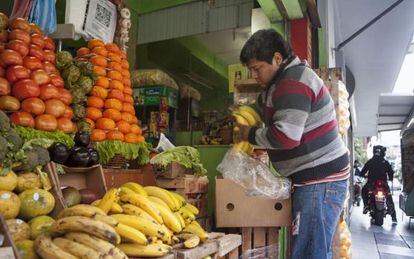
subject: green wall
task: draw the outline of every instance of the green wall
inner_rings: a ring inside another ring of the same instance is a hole
[[[226,78],[217,72],[200,59],[195,56],[193,52],[181,44],[180,40],[168,40],[159,42],[140,45],[137,46],[137,68],[142,69],[155,68],[164,70],[173,76],[176,81],[187,83],[200,91],[202,98],[200,105],[201,110],[213,110],[224,111],[227,107],[229,93],[228,92],[228,82]],[[185,75],[190,73],[190,72],[202,78],[203,83],[208,83],[208,87],[190,81]]]

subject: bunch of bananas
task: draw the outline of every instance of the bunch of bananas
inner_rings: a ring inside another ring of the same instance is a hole
[[[232,112],[232,114],[238,124],[246,126],[257,126],[262,123],[262,121],[259,114],[251,107],[246,105],[242,105]],[[247,141],[241,141],[233,145],[234,150],[238,150],[244,152],[250,155],[252,154],[253,150],[253,146]],[[239,130],[238,127],[235,127],[234,130],[236,132]]]
[[[104,211],[97,207],[85,204],[79,204],[61,211],[57,217],[56,221],[52,225],[48,235],[44,234],[37,237],[34,244],[37,254],[45,259],[90,258],[106,258],[123,259],[128,258],[125,253],[115,246],[121,243],[121,238],[115,228],[119,226],[119,222],[113,218],[106,215]]]
[[[127,182],[119,188],[113,188],[108,191],[101,200],[95,201],[92,205],[100,209],[109,216],[103,218],[101,217],[91,216],[97,220],[105,221],[113,227],[121,239],[121,244],[116,245],[119,249],[129,256],[138,257],[155,257],[162,256],[171,251],[171,246],[182,241],[185,248],[192,248],[197,246],[201,241],[204,242],[208,239],[208,234],[195,220],[196,216],[199,212],[196,207],[186,202],[184,197],[176,193],[154,186],[148,186],[144,187],[134,182]],[[114,222],[109,221],[107,217],[111,218]],[[67,212],[69,216],[73,214]]]

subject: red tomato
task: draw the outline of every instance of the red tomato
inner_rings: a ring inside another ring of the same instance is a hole
[[[29,51],[28,45],[23,42],[24,41],[18,40],[12,40],[7,43],[7,49],[9,49],[14,50],[20,53],[22,57],[24,57],[28,55]]]
[[[54,41],[50,38],[48,37],[44,37],[45,45],[44,49],[50,50],[54,51],[55,49],[55,45]]]
[[[62,117],[57,120],[57,129],[60,130],[65,133],[72,133],[74,130],[74,126],[72,121],[68,118],[66,118]]]
[[[6,42],[8,39],[8,31],[6,30],[1,30],[0,33],[0,42]]]
[[[44,59],[44,55],[43,51],[39,46],[32,44],[31,43],[29,50],[29,55],[37,58],[41,61],[45,60]]]
[[[42,63],[39,59],[35,57],[28,56],[24,58],[23,61],[24,66],[29,69],[32,70],[42,69],[43,68],[43,64]]]
[[[14,125],[19,126],[29,127],[33,128],[35,125],[35,121],[32,116],[32,115],[26,112],[21,111],[19,112],[15,112],[10,116],[10,120]]]
[[[45,50],[43,51],[44,55],[44,60],[47,61],[51,62],[51,63],[55,64],[55,56],[54,51],[50,50]]]
[[[59,90],[54,85],[49,83],[50,84],[42,85],[40,87],[40,94],[39,98],[45,101],[50,99],[54,99],[59,98],[60,94],[59,95]]]
[[[0,67],[0,77],[6,77],[6,72],[4,68],[2,67]]]
[[[29,22],[22,18],[16,18],[10,21],[9,20],[9,25],[10,29],[19,29],[29,33],[31,30],[31,28]]]
[[[37,69],[39,70],[32,71],[30,77],[39,85],[41,85],[46,84],[50,82],[50,78],[48,74],[45,70],[41,69]]]
[[[57,73],[58,71],[54,64],[52,64],[52,63],[48,61],[44,61],[43,64],[43,68],[46,72],[51,73]]]
[[[52,84],[57,87],[59,88],[63,88],[64,86],[64,81],[60,75],[54,74],[50,74],[49,76]]]
[[[60,98],[59,99],[67,105],[69,105],[72,101],[72,96],[70,92],[66,89],[64,88],[60,88],[62,89],[58,89],[60,94]]]
[[[4,78],[0,77],[0,96],[7,95],[9,95],[11,91],[10,85],[8,81]]]
[[[45,103],[40,99],[35,97],[31,97],[24,100],[23,101],[21,104],[22,110],[29,113],[36,115],[39,115],[44,113],[45,111]]]
[[[70,119],[72,119],[73,115],[73,110],[70,108],[72,107],[66,106],[64,114],[63,113],[62,117]]]
[[[31,38],[28,32],[27,32],[17,29],[13,30],[8,34],[8,40],[13,40],[17,39],[22,41],[28,45],[30,44],[31,40]]]
[[[0,57],[1,60],[3,65],[6,67],[10,65],[21,65],[23,64],[23,60],[22,57],[19,52],[10,49],[6,49],[1,52]]]
[[[35,123],[36,129],[46,131],[55,131],[57,128],[57,122],[56,118],[52,115],[48,114],[44,114],[37,116],[35,119]]]
[[[30,70],[24,67],[19,65],[14,65],[16,66],[11,66],[7,68],[6,72],[6,76],[7,80],[11,83],[13,83],[17,81],[22,79],[26,79],[30,77]]]
[[[23,79],[14,83],[12,91],[12,95],[21,101],[27,98],[34,97],[38,97],[40,94],[40,90],[37,84],[34,80],[28,79]]]
[[[45,102],[46,108],[45,113],[48,114],[52,115],[57,118],[61,117],[64,113],[66,108],[65,104],[60,100],[58,99],[50,99]]]
[[[36,33],[31,35],[31,43],[36,45],[40,47],[42,50],[45,46],[45,43],[42,35],[36,34]]]

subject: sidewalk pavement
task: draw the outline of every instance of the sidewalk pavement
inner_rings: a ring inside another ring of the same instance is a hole
[[[408,222],[409,218],[398,208],[398,195],[394,195],[393,198],[396,206],[398,223],[396,226],[392,224],[391,216],[387,215],[385,219],[382,227],[371,225],[369,214],[363,215],[362,212],[363,206],[357,207],[353,207],[351,215],[350,228],[352,244],[351,249],[353,255],[353,259],[403,259],[414,258],[414,219],[412,220],[410,229],[409,230]]]

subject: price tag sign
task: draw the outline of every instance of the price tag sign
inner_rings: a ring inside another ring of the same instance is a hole
[[[85,30],[87,34],[93,38],[97,38],[102,40],[105,42],[113,42],[114,35],[116,27],[117,17],[117,13],[116,6],[108,0],[89,0],[89,4],[87,14],[85,26]]]

